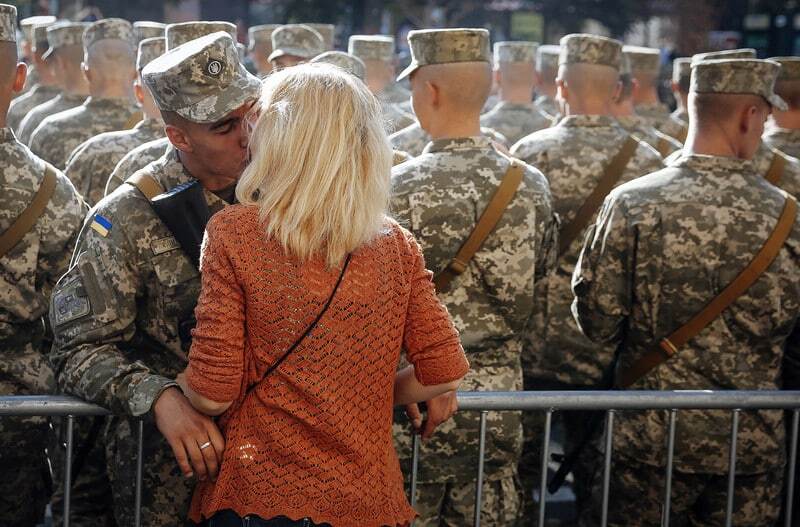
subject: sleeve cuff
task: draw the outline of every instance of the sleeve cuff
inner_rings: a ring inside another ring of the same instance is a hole
[[[459,356],[452,357],[454,360],[450,363],[442,364],[442,359],[426,359],[420,360],[414,363],[414,372],[415,376],[420,383],[425,386],[430,386],[447,383],[461,379],[469,372],[469,363],[462,350]]]
[[[132,394],[129,401],[129,410],[134,417],[142,416],[150,411],[154,403],[163,391],[171,387],[178,387],[177,381],[158,375],[148,374],[132,388]]]

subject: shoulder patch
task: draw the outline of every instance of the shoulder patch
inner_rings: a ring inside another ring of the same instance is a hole
[[[54,320],[55,326],[60,326],[67,323],[90,314],[91,307],[87,292],[80,276],[76,276],[59,287],[53,295],[52,301]]]
[[[174,236],[170,236],[162,238],[151,241],[150,245],[154,256],[156,256],[179,248],[180,245]]]
[[[99,214],[95,214],[91,224],[91,228],[100,234],[101,236],[106,237],[112,228],[112,224],[110,220]]]

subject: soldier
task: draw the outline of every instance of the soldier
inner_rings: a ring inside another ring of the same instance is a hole
[[[143,40],[151,38],[164,38],[165,34],[166,24],[149,21],[135,21],[133,25],[134,44],[138,47]]]
[[[229,22],[221,21],[193,21],[189,22],[177,23],[167,25],[165,30],[166,46],[166,50],[169,51],[192,40],[220,31],[227,32],[236,43],[237,36],[237,29],[235,25]]]
[[[542,45],[538,47],[536,54],[537,96],[534,103],[536,108],[552,122],[557,122],[561,114],[561,110],[556,100],[557,88],[556,83],[556,79],[558,71],[558,61],[560,50],[560,46],[554,45]]]
[[[266,24],[250,27],[248,31],[248,53],[250,58],[255,66],[258,76],[262,78],[266,77],[272,70],[272,65],[268,59],[269,56],[272,52],[272,42],[271,35],[281,25],[275,24]]]
[[[358,58],[350,54],[338,51],[327,51],[313,58],[309,63],[320,63],[331,64],[364,81],[366,73],[364,63]]]
[[[668,107],[660,101],[658,90],[660,79],[660,49],[635,46],[624,46],[624,51],[629,58],[632,79],[636,80],[639,86],[634,102],[636,113],[648,119],[652,127],[659,129],[669,119],[670,111]]]
[[[373,94],[379,99],[386,119],[390,122],[392,132],[405,128],[415,122],[414,116],[401,109],[399,105],[391,101],[390,86],[395,85],[394,50],[395,42],[393,37],[380,35],[354,35],[349,38],[348,53],[362,60],[365,65],[366,71],[365,81]]]
[[[584,389],[598,386],[603,376],[603,370],[613,356],[615,349],[594,344],[581,334],[570,313],[572,298],[570,280],[585,229],[595,214],[606,189],[620,182],[630,180],[663,167],[660,155],[647,144],[637,140],[622,128],[611,115],[612,102],[619,92],[619,73],[622,61],[622,44],[615,40],[588,34],[571,34],[562,38],[557,82],[559,99],[564,110],[564,117],[553,127],[529,135],[511,149],[513,155],[542,170],[550,183],[555,211],[561,216],[557,269],[546,280],[540,281],[536,291],[537,304],[523,361],[525,369],[525,389]],[[539,460],[540,437],[536,423],[542,416],[532,413],[526,420],[526,436],[530,440],[526,447],[528,459]],[[567,412],[563,415],[568,451],[575,447],[583,423],[582,416]],[[588,493],[584,472],[589,469],[579,465],[574,487],[579,509],[584,506]],[[530,484],[538,483],[538,461],[523,468],[523,475]]]
[[[40,24],[34,26],[32,30],[33,40],[32,59],[38,74],[38,82],[30,87],[24,95],[14,98],[9,108],[7,119],[7,125],[17,133],[21,121],[28,112],[35,107],[57,96],[61,90],[55,70],[53,61],[44,59],[43,56],[48,49],[47,34],[47,29],[51,24]]]
[[[390,141],[394,149],[407,153],[415,157],[421,155],[431,140],[430,136],[417,122],[389,136]],[[506,152],[510,142],[503,135],[492,129],[484,127],[480,127],[481,134],[487,137],[497,146],[502,150]]]
[[[681,143],[685,141],[688,130],[688,94],[690,82],[691,64],[691,58],[676,58],[673,62],[673,68],[671,84],[671,90],[676,101],[676,109],[671,113],[669,119],[661,126],[661,131]]]
[[[144,485],[141,524],[151,526],[173,526],[185,520],[195,479],[206,475],[191,473],[186,459],[213,453],[181,440],[204,429],[218,450],[222,439],[213,421],[197,413],[176,387],[175,376],[185,368],[193,310],[199,293],[200,280],[195,261],[189,255],[199,250],[199,243],[181,247],[173,231],[186,223],[166,225],[155,212],[148,197],[183,184],[200,184],[199,199],[205,201],[212,214],[232,201],[235,184],[247,160],[246,118],[260,95],[261,81],[247,72],[239,63],[234,41],[222,31],[192,41],[151,62],[141,73],[166,122],[166,133],[172,145],[164,156],[136,174],[138,179],[117,189],[95,207],[89,226],[81,236],[69,271],[60,281],[53,295],[50,315],[56,338],[53,354],[60,373],[57,383],[66,391],[109,408],[114,414],[105,436],[116,518],[121,527],[133,525],[134,487],[130,484],[136,472],[135,417],[145,417],[143,468]],[[139,180],[161,189],[152,191]],[[84,288],[89,281],[98,287]]]
[[[25,86],[20,94],[24,93],[39,82],[39,74],[36,70],[36,66],[33,64],[33,51],[34,43],[33,28],[37,25],[46,25],[55,23],[57,19],[53,16],[46,15],[44,16],[34,16],[25,18],[20,21],[20,26],[23,36],[22,49],[23,59],[28,65],[28,76]]]
[[[56,76],[62,89],[60,93],[54,98],[33,108],[20,122],[18,138],[22,143],[29,144],[32,133],[45,118],[55,114],[81,105],[89,95],[89,85],[82,68],[83,56],[82,36],[89,23],[58,22],[47,28],[48,49],[43,56],[48,63],[52,61]]]
[[[623,50],[622,68],[620,74],[621,90],[612,104],[612,113],[623,128],[651,146],[663,157],[681,149],[682,144],[666,134],[661,132],[652,126],[647,118],[636,114],[633,102],[636,98],[636,94],[639,88],[638,82],[630,75],[630,62],[628,54]]]
[[[408,38],[413,60],[400,79],[410,75],[414,104],[421,123],[433,139],[422,156],[392,169],[393,196],[391,206],[396,218],[408,226],[422,246],[428,267],[438,273],[448,268],[514,161],[523,170],[522,182],[499,223],[450,287],[436,286],[459,331],[472,368],[461,386],[467,390],[519,390],[521,386],[520,354],[523,329],[532,306],[534,278],[547,272],[555,221],[551,207],[548,186],[540,172],[497,151],[480,130],[480,112],[491,87],[489,32],[482,29],[410,31]],[[478,446],[478,414],[465,412],[448,421],[422,446],[416,508],[420,516],[415,526],[462,526],[472,522],[475,488],[474,477]],[[486,525],[511,525],[516,520],[520,502],[516,480],[516,466],[521,440],[519,413],[489,413],[482,518]],[[450,395],[428,402],[428,423],[422,438],[428,439]],[[409,431],[398,423],[394,428],[401,458],[408,462],[410,442]],[[408,411],[412,419],[419,415],[415,404]]]
[[[141,78],[141,71],[150,62],[165,52],[165,37],[144,39],[139,45],[136,65],[138,76],[134,86],[135,97],[141,106],[144,118],[133,129],[102,133],[87,140],[75,149],[68,160],[65,173],[91,205],[96,204],[105,194],[106,183],[118,162],[135,147],[162,137],[164,133],[163,124],[160,114],[148,90],[144,87]]]
[[[772,118],[772,124],[764,135],[763,140],[768,146],[775,148],[788,155],[796,158],[800,157],[800,57],[775,57],[771,59],[782,65],[775,88],[776,93],[788,104],[788,110],[773,109]]]
[[[514,144],[528,134],[551,126],[552,122],[533,105],[533,96],[536,80],[535,61],[538,44],[531,42],[497,42],[494,46],[494,70],[495,82],[498,86],[500,102],[490,111],[481,117],[481,125],[496,130],[508,139],[509,143]]]
[[[313,29],[319,33],[323,41],[323,51],[332,51],[335,47],[335,27],[333,24],[311,23],[303,24]]]
[[[770,107],[786,108],[772,90],[780,65],[770,61],[735,59],[701,62],[693,67],[689,101],[689,131],[682,158],[667,168],[617,188],[607,198],[595,226],[590,230],[573,278],[575,317],[588,338],[620,349],[615,378],[617,386],[648,390],[779,390],[784,354],[796,364],[800,360],[796,340],[800,288],[800,233],[793,214],[786,215],[787,239],[772,234],[791,197],[765,182],[749,160],[757,150]],[[674,455],[671,504],[672,520],[677,525],[721,525],[725,523],[728,483],[731,412],[698,410],[680,412]],[[614,468],[611,472],[609,525],[661,526],[668,411],[619,413],[613,435]],[[781,504],[785,457],[785,433],[782,411],[744,411],[739,422],[732,524],[737,525],[775,525]],[[756,282],[735,298],[726,298],[724,311],[714,313],[710,323],[678,340],[673,332],[690,321],[746,268],[753,269]],[[751,260],[770,238],[774,244],[776,256],[763,273],[751,266]],[[594,480],[592,525],[600,521],[600,474]],[[661,357],[645,368],[640,361],[655,354]]]
[[[46,312],[49,295],[56,281],[65,271],[86,211],[85,205],[67,178],[35,156],[17,140],[4,120],[13,91],[21,90],[25,82],[25,65],[18,62],[16,39],[16,8],[0,3],[0,348],[0,392],[3,396],[47,394],[54,388],[53,373],[47,361],[43,344],[46,336],[42,315]],[[46,419],[39,417],[4,417],[0,422],[0,441],[7,447],[0,450],[0,463],[5,475],[0,481],[0,525],[11,527],[29,527],[43,522],[44,511],[49,498],[49,476],[44,452],[48,433]],[[33,216],[25,223],[22,214],[26,210]],[[19,226],[17,236],[10,227],[15,223]]]
[[[59,167],[65,166],[71,152],[86,139],[103,132],[131,128],[141,119],[141,114],[133,102],[133,81],[135,77],[135,56],[131,23],[121,19],[110,18],[95,22],[86,29],[83,36],[85,74],[89,83],[90,96],[81,106],[47,117],[31,135],[30,146],[33,152]]]
[[[315,30],[307,25],[295,24],[283,25],[273,32],[271,37],[273,50],[268,59],[275,70],[306,62],[325,51],[323,37]]]

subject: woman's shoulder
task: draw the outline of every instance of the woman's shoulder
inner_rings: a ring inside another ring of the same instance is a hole
[[[235,232],[242,232],[243,229],[251,228],[259,223],[259,212],[257,207],[249,205],[235,204],[226,207],[212,216],[207,225],[207,230],[213,233],[231,234]]]

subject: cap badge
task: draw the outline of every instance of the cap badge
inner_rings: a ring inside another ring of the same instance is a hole
[[[208,63],[206,67],[206,71],[208,75],[216,77],[222,72],[223,67],[222,63],[218,60],[211,59]]]

